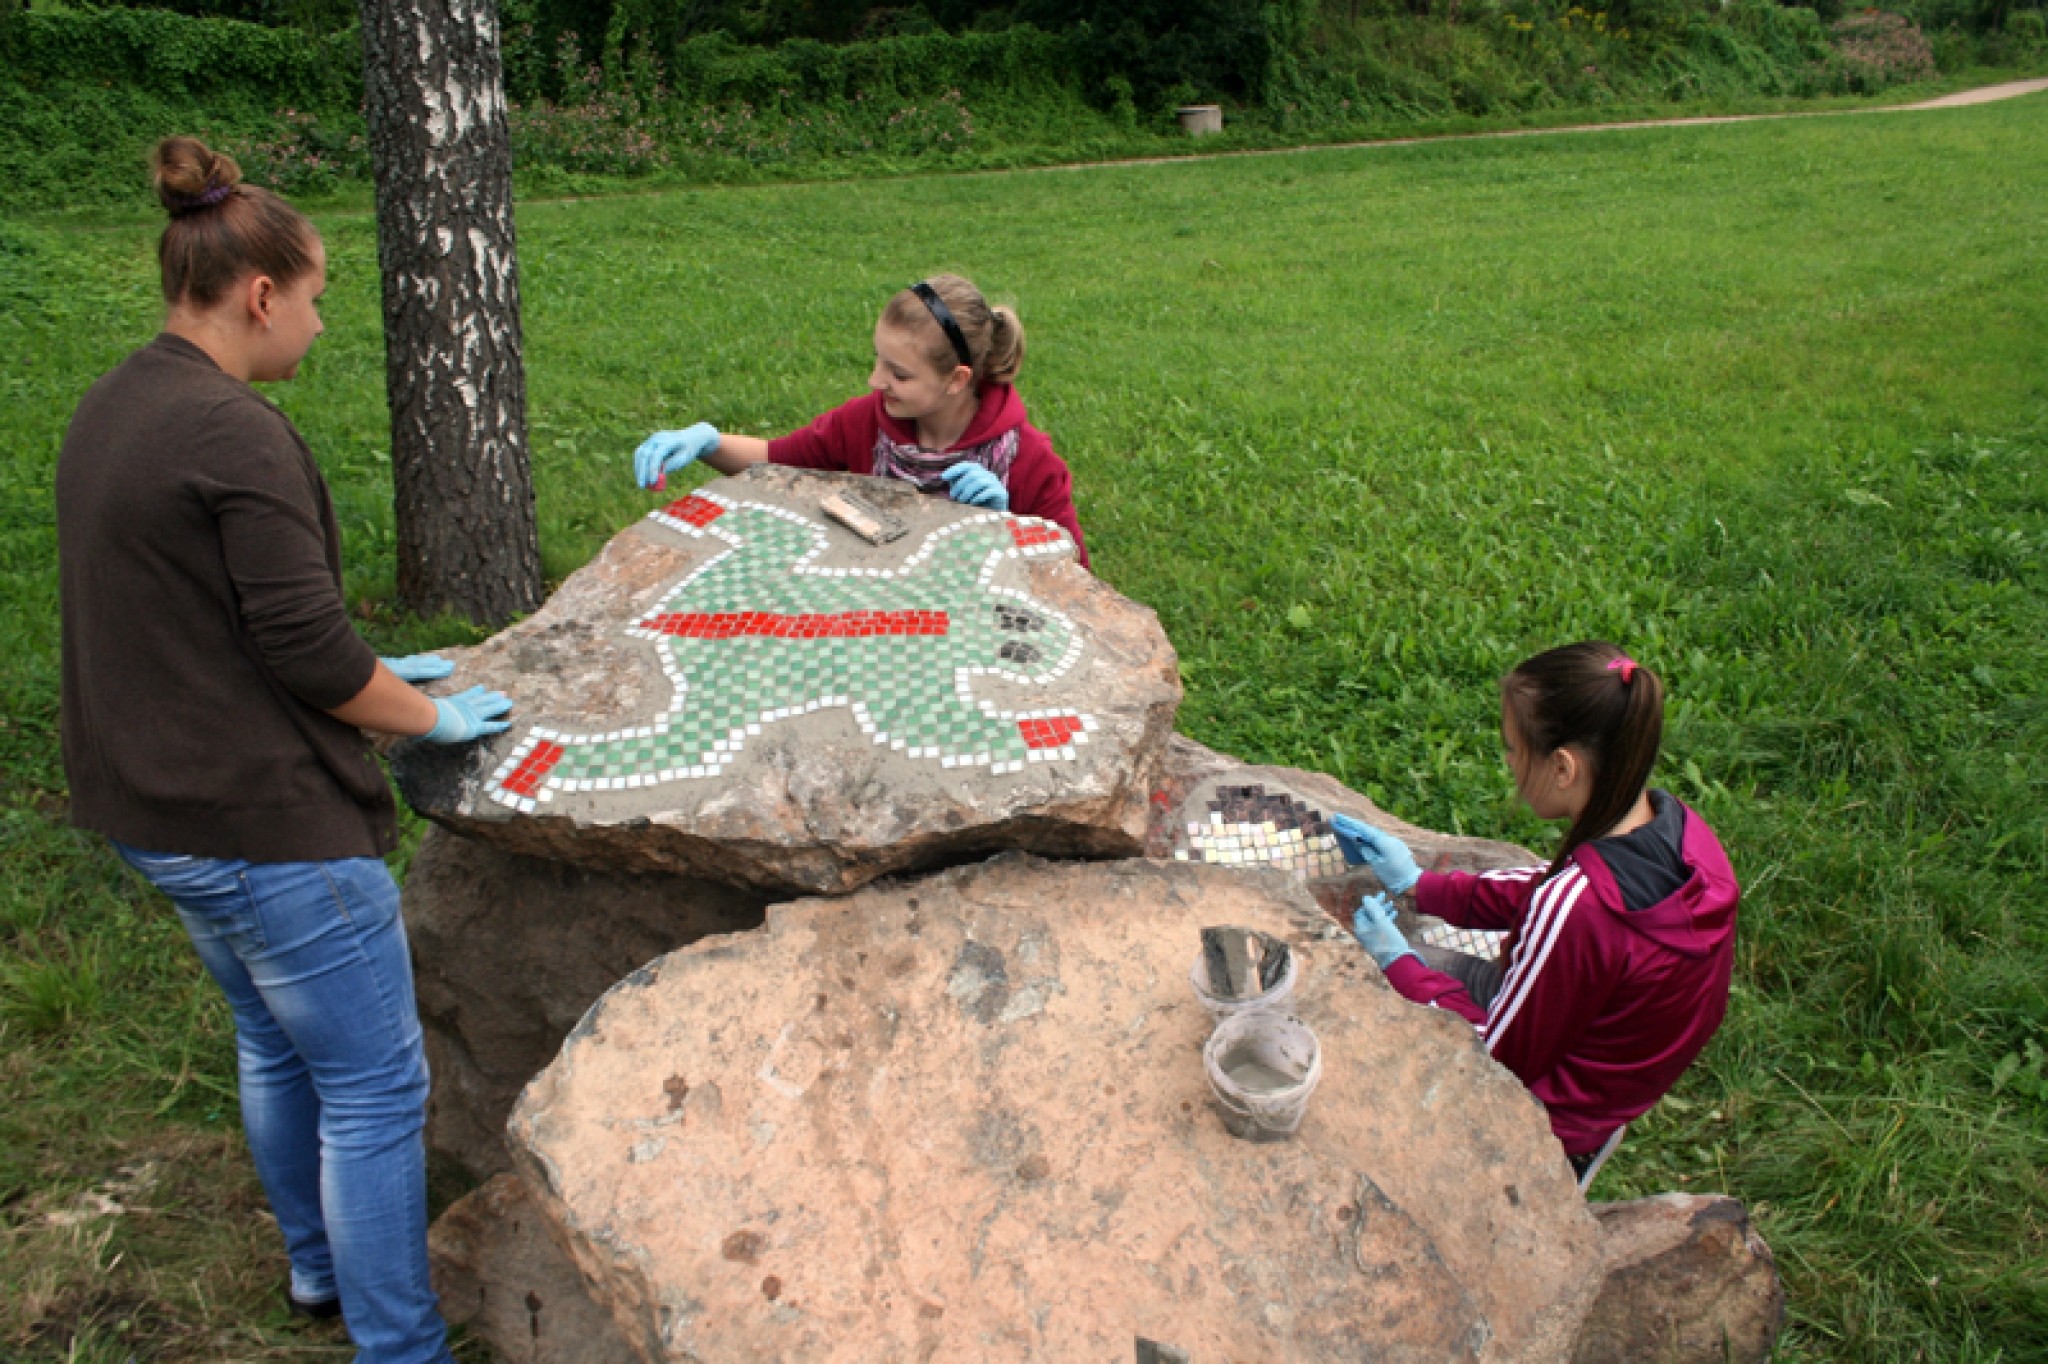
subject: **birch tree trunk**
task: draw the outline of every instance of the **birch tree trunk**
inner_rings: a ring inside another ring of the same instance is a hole
[[[544,594],[527,444],[520,306],[511,193],[511,162],[495,0],[359,0],[365,79],[365,107],[375,180],[401,604],[422,615],[448,611],[495,625],[538,606]]]

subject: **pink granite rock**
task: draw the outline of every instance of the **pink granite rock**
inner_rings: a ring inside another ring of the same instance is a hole
[[[563,1245],[644,1360],[1128,1360],[1141,1337],[1199,1360],[1565,1360],[1600,1280],[1600,1239],[1540,1108],[1455,1016],[1408,1006],[1300,890],[1282,879],[1172,861],[1059,864],[1008,856],[914,882],[771,908],[764,931],[704,941],[637,970],[598,1001],[520,1100],[508,1129],[516,1163]],[[1200,1053],[1210,1025],[1187,982],[1203,925],[1234,923],[1286,937],[1303,960],[1295,1011],[1321,1039],[1322,1079],[1297,1136],[1270,1144],[1229,1137],[1211,1101]]]
[[[1769,1359],[1783,1322],[1786,1301],[1770,1249],[1754,1229],[1741,1202],[1725,1196],[1671,1193],[1624,1202],[1591,1205],[1603,1235],[1606,1277],[1597,1300],[1582,1329],[1573,1364],[1759,1364]]]
[[[639,1357],[627,1347],[607,1309],[597,1301],[567,1255],[549,1237],[547,1224],[523,1184],[512,1175],[500,1175],[451,1205],[429,1230],[429,1250],[434,1285],[445,1320],[486,1341],[504,1364],[637,1364]]]
[[[520,1089],[550,1060],[571,1026],[603,991],[633,968],[706,935],[757,928],[769,895],[700,878],[592,868],[505,853],[493,845],[434,829],[424,838],[406,881],[405,904],[434,1084],[428,1131],[429,1147],[482,1178],[508,1168],[502,1128]],[[1332,779],[1295,769],[1245,764],[1175,735],[1155,795],[1147,855],[1184,858],[1192,849],[1186,826],[1246,798],[1216,794],[1257,789],[1263,802],[1288,805],[1291,818],[1305,824],[1341,810],[1400,832],[1428,865],[1474,870],[1530,862],[1534,855],[1504,844],[1431,833],[1391,817]],[[1292,845],[1274,844],[1227,864],[1237,869],[1292,868],[1319,902],[1339,920],[1374,883],[1365,870],[1302,867]],[[1194,848],[1197,860],[1220,852]],[[1342,860],[1325,847],[1323,863]]]
[[[456,657],[458,672],[437,691],[484,683],[515,698],[517,725],[498,741],[459,749],[404,743],[392,755],[403,794],[425,816],[508,851],[623,870],[668,871],[794,893],[842,893],[885,873],[928,867],[1011,847],[1064,856],[1135,855],[1180,692],[1175,656],[1152,611],[1120,596],[1076,564],[1071,539],[1049,523],[971,508],[884,481],[763,466],[679,500],[621,533],[534,616]],[[873,547],[825,517],[822,499],[851,489],[909,527],[903,538]]]
[[[482,1178],[509,1168],[503,1126],[522,1087],[554,1057],[562,1039],[589,1005],[621,977],[652,959],[706,936],[754,929],[763,922],[765,896],[713,881],[672,875],[604,871],[511,854],[431,828],[413,858],[403,889],[403,907],[415,965],[415,984],[433,1084],[427,1127],[428,1148]]]

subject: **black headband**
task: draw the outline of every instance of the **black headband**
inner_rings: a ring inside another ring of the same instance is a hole
[[[973,370],[974,364],[968,343],[952,312],[937,292],[926,281],[920,281],[909,287],[924,304],[949,340],[961,364]]]

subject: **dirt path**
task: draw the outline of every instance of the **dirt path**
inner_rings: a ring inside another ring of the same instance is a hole
[[[1841,109],[1703,116],[1419,136],[1278,148],[1195,153],[1185,156],[1146,157],[1030,168],[1037,171],[1068,172],[1108,167],[1168,164],[1197,160],[1401,147],[1425,143],[1599,133],[1640,129],[1724,125],[1761,121],[1914,112],[1973,106],[2048,91],[2048,77],[2004,83],[1963,91],[1912,104]]]
[[[2048,89],[2048,79],[2030,79],[1959,92],[1901,108],[1906,111],[1959,107],[1999,101]]]

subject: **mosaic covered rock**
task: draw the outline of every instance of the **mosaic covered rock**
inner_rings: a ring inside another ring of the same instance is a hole
[[[1175,735],[1153,803],[1145,848],[1148,857],[1209,864],[1241,871],[1279,871],[1298,881],[1334,921],[1344,925],[1362,896],[1382,889],[1368,869],[1347,866],[1328,822],[1329,815],[1343,812],[1402,838],[1425,870],[1475,872],[1530,865],[1546,860],[1514,844],[1429,831],[1391,815],[1328,775],[1293,768],[1251,764]],[[1438,920],[1404,916],[1402,926],[1414,941],[1486,957],[1496,956],[1503,934],[1455,928]]]
[[[516,855],[436,828],[427,831],[410,865],[401,898],[414,960],[416,990],[432,1080],[426,1135],[429,1149],[481,1178],[508,1169],[503,1126],[522,1087],[554,1057],[562,1039],[590,1004],[621,977],[649,960],[710,935],[742,931],[761,925],[767,899],[759,892],[704,879],[664,874],[606,871]]]
[[[887,482],[761,466],[672,503],[616,537],[596,561],[570,578],[539,614],[457,657],[449,689],[484,683],[515,698],[517,725],[497,742],[461,750],[408,743],[393,755],[402,791],[417,810],[455,829],[520,852],[625,868],[678,871],[772,888],[840,894],[881,874],[1013,846],[1059,855],[1109,856],[1135,854],[1180,692],[1175,656],[1151,611],[1119,596],[1075,563],[1072,539],[1052,523],[968,507]],[[819,512],[822,499],[857,483],[861,496],[911,527],[903,539],[872,546]]]
[[[648,1361],[1130,1360],[1140,1338],[1195,1360],[1564,1360],[1599,1283],[1600,1241],[1540,1107],[1455,1016],[1407,1005],[1295,885],[1189,862],[1050,863],[1014,854],[908,883],[772,907],[763,931],[709,940],[652,962],[605,994],[518,1103],[508,1133],[520,1175],[584,1278]],[[1232,923],[1285,937],[1301,964],[1295,1011],[1321,1038],[1322,1079],[1297,1135],[1275,1144],[1233,1139],[1213,1106],[1200,1052],[1211,1027],[1187,980],[1204,925]]]

